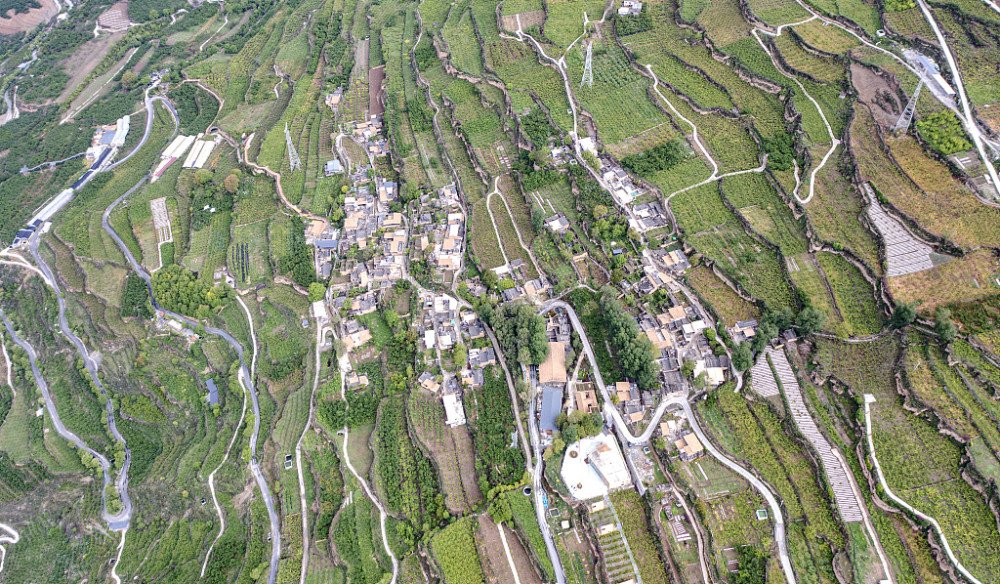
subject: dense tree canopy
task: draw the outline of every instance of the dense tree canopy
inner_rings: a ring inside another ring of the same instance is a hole
[[[122,294],[121,309],[121,314],[123,317],[134,316],[141,318],[149,318],[151,314],[148,307],[148,293],[146,282],[135,273],[130,273],[126,278],[125,287]]]
[[[152,282],[157,300],[165,309],[196,318],[209,318],[214,310],[222,307],[233,299],[232,289],[225,285],[213,286],[198,278],[193,272],[176,264],[171,264],[159,270],[153,275]]]
[[[651,389],[657,385],[658,368],[655,362],[652,344],[647,337],[641,335],[635,320],[624,308],[615,295],[614,290],[605,288],[600,299],[600,308],[607,319],[610,339],[625,375],[635,380],[641,389]]]
[[[648,150],[621,158],[622,165],[629,170],[641,176],[649,176],[663,170],[669,169],[683,160],[685,155],[679,140],[671,140],[671,141],[660,144]]]
[[[954,112],[946,109],[923,117],[915,123],[917,132],[930,148],[944,155],[970,149],[972,145],[966,138],[961,124]]]
[[[490,318],[490,324],[493,328],[503,351],[506,356],[525,364],[538,364],[543,362],[548,354],[548,345],[544,320],[541,316],[535,314],[531,307],[525,304],[508,304],[500,305],[492,314]]]

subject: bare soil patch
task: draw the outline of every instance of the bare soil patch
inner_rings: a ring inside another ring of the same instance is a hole
[[[369,70],[368,76],[369,84],[369,115],[382,115],[385,111],[385,107],[381,93],[382,83],[385,77],[384,66],[380,66]]]
[[[525,547],[522,543],[517,535],[504,525],[504,531],[514,564],[518,574],[521,584],[542,584],[542,581]]]
[[[514,32],[518,30],[517,19],[519,17],[522,30],[525,30],[533,26],[542,26],[545,21],[545,12],[541,10],[537,10],[513,15],[501,16],[501,25],[506,31]]]
[[[112,6],[98,17],[98,25],[102,28],[117,32],[128,28],[131,23],[127,11],[127,2],[118,2]]]
[[[54,0],[39,0],[41,8],[30,9],[27,13],[15,13],[13,9],[9,10],[5,16],[0,19],[0,34],[8,35],[31,30],[39,24],[51,20],[59,11],[59,7]]]
[[[878,123],[884,128],[892,128],[906,104],[901,104],[897,96],[896,89],[886,76],[880,75],[872,70],[857,63],[852,63],[850,70],[852,83],[858,91],[860,101],[868,105]]]
[[[72,55],[65,60],[62,65],[64,70],[70,77],[65,88],[56,101],[61,104],[70,96],[80,83],[84,81],[103,59],[112,46],[124,36],[124,32],[118,32],[108,35],[103,35],[84,44]]]
[[[478,522],[476,533],[477,546],[488,584],[506,584],[514,582],[514,578],[505,554],[497,526],[487,514],[480,514],[477,518]]]

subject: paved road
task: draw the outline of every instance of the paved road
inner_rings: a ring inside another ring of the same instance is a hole
[[[48,386],[37,365],[37,355],[33,347],[26,341],[16,334],[12,324],[4,312],[0,309],[0,317],[13,341],[24,350],[28,355],[32,371],[36,384],[41,392],[48,412],[54,427],[59,435],[72,443],[77,448],[85,451],[97,459],[102,469],[104,486],[111,484],[111,463],[104,455],[92,449],[78,436],[64,426],[49,392]],[[109,516],[105,505],[104,517],[110,526]]]
[[[29,249],[37,264],[45,282],[55,291],[56,299],[59,309],[59,328],[63,334],[73,345],[83,359],[91,378],[105,397],[109,397],[100,378],[97,374],[97,365],[91,357],[83,343],[73,332],[66,317],[66,301],[59,287],[59,283],[49,267],[38,253],[38,243],[40,235],[36,232],[29,243]],[[125,446],[125,459],[114,483],[122,504],[122,510],[113,514],[108,512],[107,501],[101,493],[104,504],[103,516],[109,528],[116,531],[127,529],[132,516],[132,501],[128,493],[128,470],[132,463],[132,454],[115,423],[114,410],[110,398],[105,403],[108,427],[113,437]],[[108,485],[110,481],[110,462],[102,456],[97,456],[104,471],[104,485]],[[54,421],[56,419],[55,405],[46,394],[45,400]],[[68,433],[58,432],[64,437],[72,441],[83,441],[67,430]],[[35,376],[40,385],[44,382],[40,373]],[[27,342],[17,342],[24,348]],[[93,455],[97,452],[87,448]],[[43,395],[48,393],[47,389]]]
[[[958,66],[946,41],[927,3],[923,0],[916,0],[936,36],[952,75],[955,86],[964,115],[965,126],[990,176],[995,191],[1000,195],[1000,179],[984,148],[982,134],[970,106]]]
[[[870,409],[870,404],[876,401],[874,395],[870,394],[864,394],[866,436],[870,455],[878,478],[887,497],[903,508],[932,525],[935,529],[948,558],[962,575],[974,584],[984,584],[972,575],[958,559],[954,554],[940,525],[934,518],[925,514],[914,508],[896,495],[886,482],[883,471],[876,456],[873,439]]]
[[[281,537],[279,520],[271,493],[257,460],[257,447],[260,428],[260,412],[257,394],[252,378],[244,359],[244,351],[242,345],[226,331],[218,328],[207,326],[203,328],[207,333],[222,337],[238,354],[240,362],[239,381],[248,392],[251,398],[254,417],[254,426],[250,441],[250,449],[251,453],[250,468],[261,492],[263,501],[267,509],[270,522],[270,534],[272,549],[268,584],[275,584],[281,552]],[[111,204],[105,211],[102,217],[102,224],[105,230],[115,241],[136,273],[146,281],[153,307],[168,316],[193,326],[200,325],[197,321],[164,309],[158,303],[153,292],[150,276],[137,261],[109,222],[109,216],[115,207],[146,180],[148,173],[143,179]]]

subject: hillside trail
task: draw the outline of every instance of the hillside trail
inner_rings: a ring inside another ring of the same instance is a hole
[[[302,523],[302,545],[303,553],[300,574],[300,584],[305,584],[308,571],[309,555],[309,531],[306,495],[302,459],[302,444],[312,424],[315,406],[315,396],[320,379],[321,365],[321,353],[324,336],[330,329],[324,325],[320,325],[320,320],[317,316],[317,335],[315,341],[315,372],[313,385],[310,395],[308,415],[305,425],[295,447],[296,468],[298,477],[298,487],[300,502],[300,512]]]
[[[348,447],[349,433],[349,428],[346,424],[342,430],[344,440],[342,449],[343,459],[351,473],[360,484],[366,496],[371,500],[378,510],[380,515],[380,523],[383,546],[391,561],[392,569],[390,584],[396,584],[398,579],[399,563],[397,558],[389,545],[386,528],[387,513],[383,505],[376,496],[366,480],[360,475],[351,463]],[[346,404],[346,377],[350,369],[349,359],[346,353],[338,359],[340,373],[341,395]]]

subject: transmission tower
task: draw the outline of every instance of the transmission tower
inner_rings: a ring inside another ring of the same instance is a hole
[[[588,42],[585,64],[584,70],[580,86],[581,88],[586,84],[587,86],[592,88],[593,84],[592,57],[592,42]]]
[[[922,79],[918,84],[907,104],[893,128],[894,132],[906,131],[911,122],[920,92],[923,85]]]
[[[290,164],[290,171],[294,171],[302,168],[301,161],[294,147],[286,122],[285,126],[286,146],[289,154]]]

